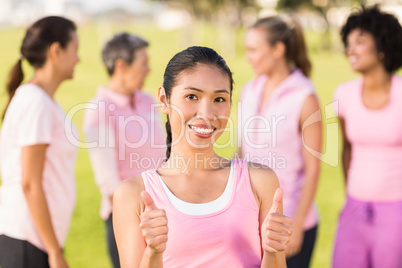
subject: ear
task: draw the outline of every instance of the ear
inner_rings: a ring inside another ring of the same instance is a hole
[[[282,42],[277,42],[273,47],[274,52],[274,56],[277,58],[280,58],[285,57],[286,49],[286,47],[284,43]]]
[[[128,65],[127,64],[123,59],[120,58],[115,61],[114,72],[116,74],[120,74],[124,73]]]
[[[159,104],[161,105],[161,109],[162,113],[167,114],[169,113],[168,104],[168,102],[166,92],[164,87],[162,86],[161,85],[158,89],[158,96]]]
[[[48,58],[54,61],[58,61],[60,55],[62,51],[62,47],[61,47],[59,42],[55,42],[51,44],[48,51]]]

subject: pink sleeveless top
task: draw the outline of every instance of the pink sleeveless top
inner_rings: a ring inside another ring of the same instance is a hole
[[[302,74],[301,70],[295,69],[275,90],[272,95],[270,100],[263,107],[259,107],[265,84],[268,78],[264,75],[258,76],[244,87],[238,109],[238,131],[241,141],[242,158],[252,162],[260,163],[268,166],[274,170],[278,177],[281,186],[284,192],[283,203],[283,214],[293,219],[296,213],[301,193],[305,178],[302,137],[299,130],[299,123],[300,113],[305,100],[308,96],[315,93],[314,87],[310,80]],[[306,217],[303,229],[307,230],[315,226],[318,221],[318,211],[315,204],[313,203]]]
[[[261,248],[259,230],[259,209],[251,187],[247,162],[236,158],[231,162],[233,166],[233,186],[230,201],[224,208],[213,213],[202,215],[188,215],[179,211],[170,203],[157,174],[156,170],[150,170],[142,173],[145,189],[153,199],[157,207],[165,210],[168,220],[169,231],[168,236],[167,248],[163,256],[163,267],[229,267],[233,268],[242,267],[261,267]]]

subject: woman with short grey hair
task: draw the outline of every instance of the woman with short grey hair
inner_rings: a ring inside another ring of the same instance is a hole
[[[117,249],[113,231],[112,214],[113,192],[121,181],[129,177],[135,176],[150,168],[154,168],[164,160],[164,132],[158,115],[155,111],[154,99],[148,94],[141,92],[145,79],[149,72],[147,47],[149,43],[140,37],[123,32],[115,35],[105,45],[102,52],[103,61],[110,79],[107,87],[99,87],[96,97],[90,101],[85,112],[84,121],[84,130],[87,141],[96,145],[89,149],[90,158],[96,182],[102,195],[101,209],[100,214],[106,224],[108,248],[114,267],[120,267]]]

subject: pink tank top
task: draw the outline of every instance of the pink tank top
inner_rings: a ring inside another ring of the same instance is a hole
[[[293,219],[296,213],[305,179],[304,161],[303,154],[303,144],[299,129],[299,125],[300,113],[305,100],[310,95],[315,94],[315,90],[312,83],[308,78],[304,76],[300,70],[296,69],[275,89],[270,99],[263,107],[259,107],[266,82],[269,78],[264,75],[258,76],[244,87],[238,109],[238,131],[241,141],[242,158],[246,159],[251,162],[257,162],[268,166],[274,170],[278,177],[281,186],[284,192],[283,203],[283,214]],[[314,202],[310,208],[304,223],[304,229],[307,230],[315,226],[318,221],[318,210]]]
[[[230,201],[224,208],[213,213],[202,215],[187,215],[177,210],[170,202],[155,170],[144,171],[142,175],[146,191],[151,195],[157,207],[165,210],[168,220],[169,231],[168,236],[167,248],[163,256],[164,267],[229,267],[233,268],[242,267],[261,267],[261,250],[259,230],[259,209],[251,187],[247,161],[235,159],[231,161],[233,166],[233,186]]]

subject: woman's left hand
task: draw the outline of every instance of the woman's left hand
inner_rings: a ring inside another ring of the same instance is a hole
[[[267,216],[264,221],[262,228],[262,247],[265,252],[271,253],[275,253],[285,251],[291,239],[292,233],[292,220],[279,212],[279,208],[282,203],[283,192],[279,187],[275,193],[272,206]]]
[[[290,240],[290,241],[285,251],[286,255],[286,258],[289,258],[294,256],[298,254],[300,251],[301,250],[304,238],[304,232],[303,228],[299,228],[295,227],[293,230]]]

